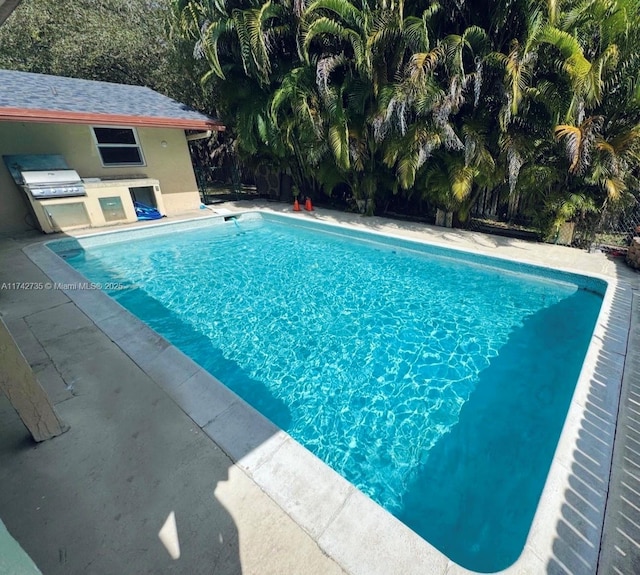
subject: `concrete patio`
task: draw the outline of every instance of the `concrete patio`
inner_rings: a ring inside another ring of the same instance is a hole
[[[230,400],[215,418],[199,416],[197,395],[176,403],[176,394],[184,393],[184,379],[197,389],[199,373],[195,367],[173,388],[179,360],[159,337],[150,342],[147,329],[120,323],[117,315],[102,308],[90,317],[83,311],[82,294],[68,294],[61,290],[0,289],[0,314],[70,430],[57,438],[36,445],[6,399],[0,396],[0,518],[44,574],[73,573],[297,574],[370,573],[463,573],[453,563],[429,564],[419,550],[386,560],[379,557],[394,541],[378,541],[369,518],[351,518],[362,529],[354,531],[345,507],[359,495],[349,492],[344,504],[333,491],[322,494],[328,507],[316,511],[324,527],[316,533],[297,518],[295,507],[266,492],[256,480],[260,473],[279,479],[284,496],[305,506],[308,495],[300,491],[285,469],[269,469],[270,462],[250,461],[253,445],[233,452],[234,426],[254,424],[232,416],[235,403]],[[319,210],[301,216],[411,237],[481,253],[617,278],[632,300],[631,329],[626,354],[609,355],[612,370],[624,373],[602,547],[597,555],[598,573],[640,573],[640,353],[640,274],[627,268],[621,261],[560,246],[537,244],[467,232]],[[51,280],[22,250],[45,238],[36,234],[0,240],[0,283],[27,282],[43,284]],[[551,524],[554,558],[537,557],[535,563],[549,573],[587,573],[589,562],[578,557],[571,539],[583,523],[568,521]],[[175,512],[182,556],[173,561],[157,537],[158,531],[171,511]],[[263,426],[261,442],[295,458],[298,452],[279,431]],[[256,208],[289,212],[288,205],[229,203],[223,207],[232,210]],[[158,355],[146,364],[134,350],[153,345]],[[415,539],[401,530],[398,540],[403,549],[415,550]],[[205,210],[183,215],[187,218],[212,214]],[[573,469],[579,481],[582,471]],[[185,401],[194,405],[187,411]]]

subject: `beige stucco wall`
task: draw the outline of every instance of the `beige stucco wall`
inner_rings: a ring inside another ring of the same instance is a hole
[[[69,166],[77,171],[82,178],[99,177],[105,179],[127,176],[153,178],[159,180],[167,215],[198,207],[200,201],[184,131],[180,129],[152,128],[136,128],[146,165],[133,167],[103,167],[89,125],[0,122],[0,156],[10,154],[60,154],[64,156]],[[4,163],[0,160],[0,233],[14,232],[29,229],[29,223],[27,203],[13,181]],[[164,148],[163,141],[167,144]]]

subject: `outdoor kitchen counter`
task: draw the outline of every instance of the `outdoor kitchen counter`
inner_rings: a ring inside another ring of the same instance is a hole
[[[46,233],[71,230],[86,227],[101,227],[109,225],[137,222],[137,216],[133,201],[156,208],[163,214],[166,214],[160,191],[159,181],[151,178],[137,178],[102,180],[87,178],[81,180],[87,195],[70,197],[59,197],[43,199],[30,199],[41,228]]]

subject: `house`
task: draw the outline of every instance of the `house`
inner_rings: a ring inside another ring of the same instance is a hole
[[[47,232],[87,225],[96,226],[135,219],[133,200],[152,206],[167,216],[200,206],[200,198],[188,147],[188,140],[211,135],[211,131],[224,129],[220,122],[146,87],[110,83],[7,70],[0,70],[0,160],[0,233],[12,233],[34,228]],[[81,180],[78,185],[86,191],[84,196],[36,199],[20,181],[20,170],[55,170],[72,169]]]

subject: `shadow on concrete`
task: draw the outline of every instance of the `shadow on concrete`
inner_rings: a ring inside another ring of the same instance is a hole
[[[470,570],[492,572],[504,569],[517,560],[523,549],[554,454],[602,299],[593,293],[580,290],[565,299],[526,318],[522,326],[513,330],[507,342],[481,374],[470,399],[461,410],[459,420],[430,451],[426,463],[419,471],[403,498],[403,508],[398,517],[456,563]]]
[[[634,575],[640,572],[640,274],[617,261],[617,271],[620,278],[629,282],[631,295],[631,323],[623,374],[612,464],[598,567],[598,573],[604,575],[611,573],[626,575]]]
[[[625,372],[623,398],[620,408],[614,453],[613,468],[599,564],[599,574],[615,573],[629,575],[640,573],[640,363],[636,357],[633,363],[628,363]],[[640,350],[640,332],[637,327],[628,349]],[[636,304],[634,314],[639,317],[640,307]]]
[[[71,430],[51,441],[35,444],[5,396],[0,398],[0,515],[10,531],[45,574],[92,573],[208,573],[238,575],[242,573],[237,525],[231,515],[215,495],[216,487],[228,480],[232,460],[214,444],[192,420],[97,327],[74,321],[84,315],[58,290],[25,290],[0,298],[0,313],[10,316],[21,350],[33,368],[48,361],[61,384],[75,389],[56,403],[56,408]],[[26,258],[18,241],[0,250],[0,282],[46,282],[50,279]],[[172,510],[175,516],[182,557],[172,560],[157,534]],[[183,326],[185,339],[198,339]],[[226,365],[226,369],[238,371],[238,366]]]
[[[183,437],[184,422],[171,422],[173,406],[156,396],[153,411],[162,417],[160,422],[149,417],[144,404],[137,404],[135,422],[122,424],[84,398],[77,398],[84,406],[82,415],[63,410],[73,428],[63,436],[35,446],[28,437],[26,431],[4,397],[0,397],[0,484],[0,512],[9,530],[45,574],[90,573],[221,573],[236,575],[242,574],[237,528],[231,516],[214,494],[217,485],[227,480],[228,459],[201,434]],[[172,510],[175,514],[182,557],[173,561],[158,539],[158,532]]]
[[[168,309],[161,303],[147,294],[144,290],[136,288],[120,293],[113,294],[118,302],[170,342],[229,388],[262,414],[283,430],[289,429],[291,422],[291,413],[287,405],[280,399],[274,396],[267,386],[261,381],[251,377],[238,363],[225,357],[220,349],[214,347],[209,337],[199,332],[174,312]]]
[[[508,246],[520,250],[526,250],[527,243],[535,247],[537,242],[457,228],[449,228],[436,226],[432,224],[399,219],[392,219],[382,216],[366,216],[358,213],[339,210],[341,220],[377,232],[389,233],[389,229],[403,230],[422,234],[422,240],[451,242],[450,248],[455,249],[457,243],[461,249],[470,249],[464,242],[469,242],[490,248],[504,247]],[[256,207],[267,207],[272,212],[300,217],[303,221],[323,219],[317,211],[294,213],[291,204],[277,201],[266,202],[253,198],[244,200],[229,202],[238,209],[250,210]],[[331,213],[330,207],[324,213]]]
[[[627,349],[627,340],[631,299],[631,290],[628,284],[620,283],[613,294],[609,320],[605,322],[602,339],[595,337],[597,351],[594,370],[586,399],[578,436],[569,469],[569,488],[564,492],[560,518],[557,522],[553,542],[553,556],[547,563],[548,575],[565,574],[577,575],[597,573],[599,560],[601,536],[608,537],[616,529],[611,525],[602,528],[610,483],[612,453],[616,436],[616,421],[618,414],[620,388]],[[604,573],[638,573],[637,569],[633,571],[614,571],[610,566],[598,572]],[[640,464],[640,456],[635,458]]]
[[[11,410],[0,404],[0,513],[16,536],[47,573],[121,573],[123,563],[136,573],[241,573],[237,526],[225,507],[214,496],[215,487],[226,480],[232,461],[204,436],[199,427],[186,417],[159,387],[154,384],[130,361],[122,362],[122,353],[106,339],[95,349],[85,346],[78,357],[79,340],[86,332],[75,331],[61,337],[65,347],[57,350],[68,359],[65,377],[80,378],[84,392],[58,404],[59,410],[72,427],[67,435],[37,446],[25,440],[25,431],[11,418]],[[575,564],[575,571],[549,568],[549,572],[584,573],[588,557],[581,562],[582,534],[590,531],[597,510],[591,501],[599,486],[599,460],[613,434],[604,423],[609,403],[606,393],[607,366],[619,363],[619,355],[605,346],[600,354],[596,381],[590,395],[574,465],[574,473],[554,546],[559,567]],[[157,539],[157,531],[171,510],[175,510],[184,557],[173,563]],[[476,426],[485,424],[462,412],[459,440],[452,440],[449,448],[474,451]],[[41,300],[34,309],[21,312],[26,317],[59,312],[72,303],[51,304]],[[278,409],[269,417],[286,430],[286,413]],[[38,337],[46,338],[46,322],[29,323]],[[213,348],[210,353],[213,374],[224,361]],[[16,270],[0,265],[0,282]],[[515,358],[520,335],[515,332],[510,344]],[[491,454],[478,452],[476,462],[483,466]],[[200,335],[186,330],[183,337],[197,341]],[[452,474],[476,473],[473,465]],[[230,362],[222,368],[234,372],[241,368]],[[506,363],[485,370],[508,371]],[[538,364],[520,368],[520,372],[538,368]],[[613,341],[619,334],[611,332],[608,337]],[[0,314],[5,311],[0,298]]]
[[[563,494],[562,517],[557,523],[553,540],[553,556],[548,563],[546,573],[579,575],[597,573],[603,575],[614,573],[629,575],[640,573],[640,274],[629,269],[622,261],[618,260],[615,267],[619,285],[613,296],[611,316],[596,354],[593,379],[583,405],[584,409],[573,457],[568,470],[570,488]],[[402,223],[402,229],[424,232],[430,239],[445,238],[454,244],[472,241],[486,247],[511,247],[527,249],[523,242],[479,234],[484,239],[477,243],[473,233],[459,230],[447,230],[425,225]],[[375,230],[382,228],[378,218],[366,218],[353,214],[346,218],[352,223]],[[271,211],[290,212],[288,205],[279,209],[270,204]],[[385,228],[394,227],[393,223],[385,222]],[[434,542],[442,534],[436,532]],[[632,320],[629,335],[629,316]]]

